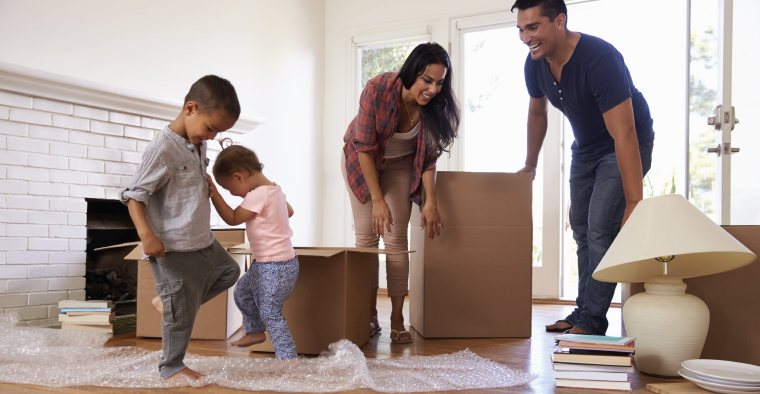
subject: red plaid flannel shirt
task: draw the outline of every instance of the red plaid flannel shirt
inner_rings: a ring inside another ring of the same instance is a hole
[[[361,169],[358,152],[375,152],[375,165],[378,166],[382,163],[387,145],[398,126],[399,114],[398,102],[402,89],[402,82],[397,72],[388,72],[378,75],[369,81],[361,95],[359,112],[349,126],[344,136],[345,145],[343,149],[346,156],[346,170],[349,185],[360,202],[364,204],[370,193]],[[426,148],[424,127],[420,124],[409,193],[410,199],[421,207],[422,173],[435,167],[438,158],[436,154],[427,152]]]

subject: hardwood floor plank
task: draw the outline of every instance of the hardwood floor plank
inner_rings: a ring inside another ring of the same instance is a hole
[[[384,330],[361,348],[367,358],[385,358],[420,355],[446,354],[468,349],[481,356],[513,367],[540,374],[538,378],[529,384],[517,387],[496,389],[465,390],[452,392],[460,394],[475,393],[481,394],[500,393],[555,393],[555,389],[550,360],[550,355],[553,350],[555,333],[546,333],[543,326],[564,317],[574,309],[572,305],[533,304],[532,338],[426,339],[410,328],[413,340],[411,344],[396,345],[390,342],[390,301],[386,294],[378,294],[379,321]],[[46,393],[87,394],[97,393],[116,394],[177,393],[238,394],[246,392],[213,385],[201,388],[166,388],[162,389],[110,388],[85,386],[69,387],[53,387],[0,383],[0,394],[31,394]],[[249,353],[247,349],[232,346],[228,343],[244,334],[238,331],[229,341],[201,340],[192,340],[187,353],[207,356],[260,357],[275,357],[269,353]],[[114,336],[105,346],[137,346],[153,351],[161,350],[161,340],[152,338],[138,338],[133,333]],[[638,394],[651,393],[645,389],[647,383],[665,383],[686,381],[682,379],[664,379],[637,373],[632,375],[634,392]],[[611,308],[608,314],[610,325],[608,335],[620,335],[620,308]],[[570,394],[591,392],[601,394],[608,391],[569,389],[556,389],[556,393]],[[376,392],[367,389],[344,392],[367,394]],[[405,322],[409,322],[407,301],[404,311]],[[508,313],[499,310],[494,313]]]

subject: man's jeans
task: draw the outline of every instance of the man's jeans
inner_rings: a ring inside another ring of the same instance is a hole
[[[569,215],[570,223],[577,246],[579,280],[578,287],[577,308],[564,320],[589,334],[604,335],[609,327],[606,315],[618,283],[599,282],[591,277],[620,230],[626,204],[621,176],[615,152],[593,161],[586,162],[572,159],[569,179],[571,204]],[[639,145],[643,174],[646,175],[651,166],[653,142]]]

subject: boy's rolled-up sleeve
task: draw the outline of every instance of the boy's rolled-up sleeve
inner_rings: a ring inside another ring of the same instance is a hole
[[[163,160],[157,149],[152,149],[144,153],[143,160],[133,178],[129,186],[121,192],[120,197],[121,202],[127,205],[130,199],[143,203],[146,207],[148,206],[149,198],[154,192],[164,186],[169,180],[171,169]]]
[[[352,135],[351,143],[358,152],[366,152],[376,150],[378,146],[376,128],[376,109],[375,102],[376,90],[374,82],[369,81],[362,93],[360,101],[360,108],[356,120],[356,131]]]

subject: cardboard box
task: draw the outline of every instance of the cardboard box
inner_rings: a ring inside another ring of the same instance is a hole
[[[436,192],[439,212],[446,227],[441,236],[432,240],[426,239],[424,231],[418,231],[421,215],[416,206],[412,213],[411,248],[418,252],[410,256],[410,323],[424,338],[531,337],[532,293],[532,180],[530,174],[447,172],[439,172],[437,178]]]
[[[226,340],[242,326],[242,315],[235,304],[233,296],[234,286],[205,304],[199,309],[191,335],[191,339],[215,339]],[[123,259],[136,261],[138,265],[138,280],[136,336],[161,338],[162,334],[161,321],[162,317],[153,307],[151,301],[157,294],[155,290],[155,282],[148,258],[143,259],[143,250],[140,242],[134,242],[107,247],[109,248],[129,246],[134,246],[134,249]],[[218,241],[226,248],[245,242],[245,231],[241,229],[218,229],[213,231]],[[245,271],[245,256],[233,256],[241,268],[241,276]]]
[[[699,297],[706,303],[710,312],[710,322],[707,337],[700,359],[715,359],[760,365],[760,340],[756,330],[760,325],[760,287],[758,283],[760,276],[760,262],[756,261],[748,265],[734,270],[712,275],[683,279],[687,286],[686,293]],[[730,234],[754,253],[760,256],[760,226],[721,226]],[[623,303],[633,295],[645,291],[643,283],[623,284]]]
[[[296,353],[317,355],[326,350],[331,343],[344,339],[348,339],[359,347],[369,342],[369,331],[371,300],[369,264],[377,253],[394,254],[410,253],[403,251],[357,248],[296,248],[300,267],[299,276],[291,296],[284,303],[283,314],[287,321],[296,345]],[[265,342],[251,346],[250,351],[275,352],[268,336]],[[231,254],[250,254],[250,250],[232,248]]]

